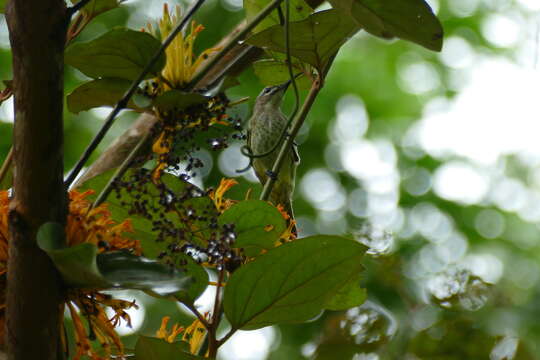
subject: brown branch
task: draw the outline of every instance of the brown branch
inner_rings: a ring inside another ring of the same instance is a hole
[[[36,230],[46,221],[65,222],[67,199],[63,183],[63,54],[67,28],[65,4],[63,0],[8,1],[6,13],[13,59],[15,123],[13,132],[15,170],[13,182],[14,196],[10,203],[9,224],[9,249],[6,321],[8,356],[10,360],[36,359],[59,360],[61,352],[59,332],[61,315],[62,287],[60,278],[48,256],[38,248],[35,240]]]
[[[157,122],[157,118],[148,114],[142,114],[134,124],[119,137],[111,143],[107,149],[101,153],[98,158],[78,180],[74,183],[73,187],[75,188],[81,185],[88,180],[105,172],[113,169],[121,165],[134,148],[139,142],[141,138],[145,136]]]

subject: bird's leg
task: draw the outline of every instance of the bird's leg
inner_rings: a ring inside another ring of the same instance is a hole
[[[266,170],[265,174],[274,181],[277,181],[277,174],[271,170],[269,169],[270,170]]]

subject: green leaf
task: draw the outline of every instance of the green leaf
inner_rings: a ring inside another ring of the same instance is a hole
[[[435,51],[440,51],[442,47],[443,33],[443,29],[441,24],[427,3],[423,0],[330,0],[330,2],[335,8],[342,9],[347,14],[355,20],[357,24],[373,35],[389,39],[396,37],[413,42]]]
[[[135,231],[132,237],[140,240],[146,257],[154,259],[167,248],[168,242],[156,242],[156,234],[151,221],[147,218],[137,215],[130,214],[123,202],[131,203],[133,195],[121,188],[119,192],[113,191],[106,200],[114,221],[120,222],[128,218],[132,219],[132,224]],[[217,217],[217,211],[211,199],[207,196],[203,196],[204,192],[188,182],[170,174],[164,174],[161,179],[170,191],[179,197],[185,196],[187,199],[177,203],[177,212],[167,213],[167,220],[171,221],[173,225],[181,229],[187,229],[185,222],[179,218],[178,214],[186,216],[186,212],[193,211],[198,213],[207,212],[206,218]],[[92,202],[108,182],[116,170],[111,170],[85,182],[78,190],[85,190],[91,189],[96,192],[87,198]],[[150,181],[141,188],[140,201],[147,200],[153,203],[160,192],[154,182]],[[195,233],[189,241],[196,244],[205,245],[201,239],[207,238],[211,230],[205,230]],[[208,228],[208,222],[194,219],[190,222],[202,229]],[[136,174],[131,170],[124,175],[123,179],[130,181]],[[150,211],[149,215],[156,216],[160,215]],[[195,193],[195,197],[192,195],[187,193]]]
[[[288,67],[285,63],[269,59],[263,59],[265,60],[260,60],[253,63],[253,68],[256,75],[264,86],[273,86],[281,84],[289,80],[290,79]],[[299,89],[309,89],[311,86],[311,81],[306,77],[304,76],[295,80]]]
[[[290,21],[295,21],[302,20],[309,16],[312,12],[312,10],[308,4],[303,0],[290,0]],[[246,12],[246,20],[249,21],[256,17],[268,4],[269,0],[243,0],[244,8]],[[266,17],[254,28],[253,33],[258,33],[267,28],[280,23],[280,18],[277,10],[274,10]],[[285,9],[282,5],[283,14],[285,14]]]
[[[234,247],[239,248],[243,248],[247,256],[255,256],[259,254],[262,249],[273,249],[280,236],[286,228],[286,223],[281,214],[275,207],[264,201],[258,200],[244,200],[227,209],[218,219],[218,225],[234,224],[236,236]]]
[[[160,47],[161,42],[148,33],[122,28],[118,28],[112,30],[97,38],[88,42],[82,43],[74,43],[67,48],[65,54],[65,60],[66,64],[73,66],[91,78],[120,78],[130,80],[136,79]],[[165,57],[163,54],[145,78],[150,78],[158,74],[165,64]]]
[[[177,266],[185,270],[194,280],[190,286],[186,290],[182,290],[175,294],[175,297],[183,303],[192,304],[206,289],[208,285],[209,279],[208,273],[206,271],[201,265],[196,262],[189,256],[184,254],[179,254],[175,259]]]
[[[67,96],[67,109],[73,113],[77,113],[97,107],[106,106],[115,106],[118,101],[122,98],[131,85],[131,81],[117,78],[107,78],[103,79],[93,80],[83,84],[78,87]],[[137,106],[132,98],[128,103],[128,107],[135,110],[142,111],[141,107]]]
[[[172,294],[187,288],[191,281],[191,277],[182,272],[157,262],[122,251],[118,251],[99,254],[96,245],[89,243],[84,243],[70,247],[64,247],[64,230],[62,224],[49,222],[41,226],[37,235],[37,240],[39,247],[48,254],[61,274],[66,284],[73,287],[92,289],[123,288],[146,290],[162,295]]]
[[[0,0],[0,13],[4,13],[5,12],[5,8],[8,0]]]
[[[179,90],[169,90],[155,98],[153,101],[153,105],[162,110],[183,109],[187,108],[191,106],[201,104],[207,102],[209,98],[197,93],[186,93]]]
[[[291,55],[303,61],[312,65],[321,70],[329,57],[333,56],[339,49],[353,34],[357,32],[360,28],[350,17],[340,11],[333,9],[322,11],[310,15],[306,20],[290,23],[290,47]],[[284,39],[284,28],[279,25],[275,25],[259,33],[252,36],[246,40],[250,44],[279,52],[285,53],[286,49]]]
[[[191,360],[204,359],[198,356],[187,353],[186,352],[184,343],[169,343],[161,339],[144,336],[139,336],[135,348],[135,360]]]
[[[320,313],[336,292],[354,279],[358,279],[362,268],[360,262],[367,247],[355,241],[335,236],[313,236],[288,243],[273,249],[240,268],[233,273],[225,289],[224,304],[225,313],[233,329],[255,329],[275,324],[307,321]]]
[[[353,278],[350,282],[345,285],[334,294],[326,304],[325,308],[329,310],[336,310],[334,311],[345,310],[354,307],[359,306],[363,304],[367,298],[367,293],[365,289],[360,287],[359,281],[357,278]]]
[[[118,7],[119,5],[117,0],[92,0],[81,9],[81,13],[85,14],[90,19],[95,17],[100,14],[108,11]]]

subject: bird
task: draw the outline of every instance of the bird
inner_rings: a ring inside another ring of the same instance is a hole
[[[291,82],[291,80],[280,85],[267,87],[263,89],[256,99],[251,118],[248,120],[247,135],[247,144],[254,156],[252,163],[255,173],[263,187],[269,176],[278,176],[269,198],[274,206],[281,205],[293,221],[292,195],[295,185],[296,170],[300,162],[297,145],[292,142],[290,150],[287,154],[282,166],[277,174],[272,174],[272,168],[280,150],[280,146],[276,146],[278,142],[282,141],[282,135],[288,122],[287,118],[282,112],[280,108],[284,95]],[[261,158],[256,155],[267,154]]]

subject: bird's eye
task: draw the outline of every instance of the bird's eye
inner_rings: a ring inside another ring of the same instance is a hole
[[[272,89],[272,87],[266,87],[263,92],[263,94],[270,94]]]

